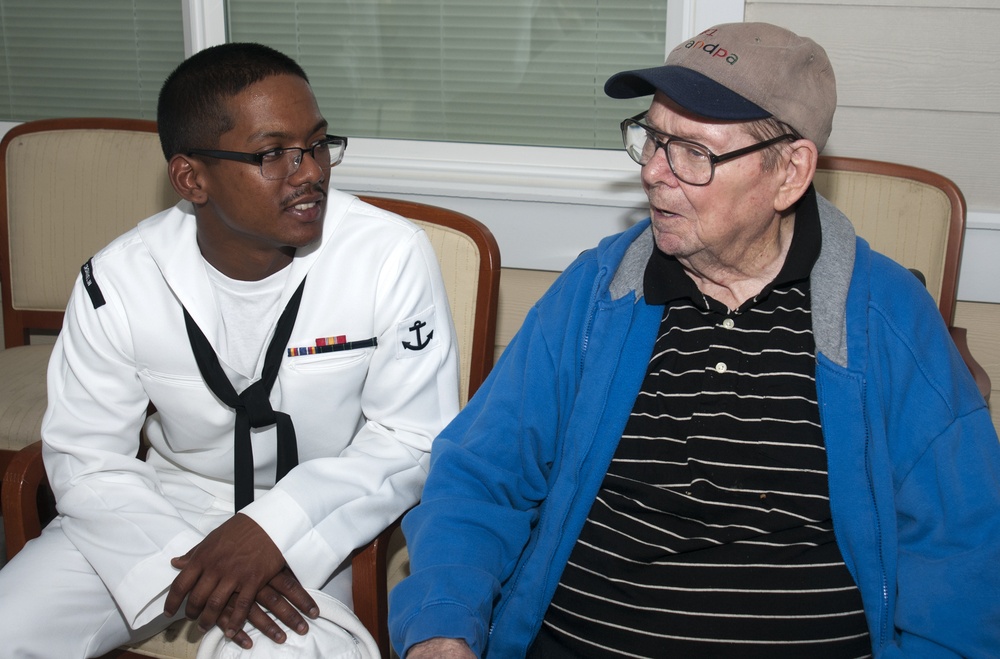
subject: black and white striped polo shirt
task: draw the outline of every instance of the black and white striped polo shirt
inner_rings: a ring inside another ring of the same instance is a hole
[[[755,298],[734,311],[701,294],[675,260],[655,250],[645,273],[646,303],[665,305],[661,328],[642,387],[613,460],[559,584],[531,654],[536,657],[868,657],[872,650],[859,594],[835,542],[829,506],[825,451],[819,420],[815,383],[815,347],[811,329],[809,272],[819,253],[820,235],[814,200],[811,214],[800,212],[788,257],[779,276]]]

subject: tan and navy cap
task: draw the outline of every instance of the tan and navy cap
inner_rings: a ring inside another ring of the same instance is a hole
[[[712,27],[674,48],[662,66],[622,72],[611,77],[605,85],[605,92],[612,98],[632,98],[649,95],[659,91],[690,112],[709,119],[747,121],[773,117],[789,125],[803,137],[813,141],[821,152],[831,131],[833,115],[836,108],[836,84],[832,66],[824,49],[811,39],[799,36],[783,28],[768,23],[730,23]]]

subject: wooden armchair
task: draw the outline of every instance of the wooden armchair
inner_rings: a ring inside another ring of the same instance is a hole
[[[1,148],[43,149],[36,141],[22,145],[18,140],[44,131],[46,139],[56,141],[68,131],[83,131],[91,146],[74,151],[56,144],[54,150],[64,171],[57,175],[47,168],[44,189],[50,196],[65,197],[66,212],[55,217],[47,210],[44,218],[5,220],[4,241],[9,226],[17,227],[7,245],[1,243],[5,330],[9,343],[37,328],[53,334],[59,329],[71,285],[81,264],[95,251],[143,218],[175,202],[176,198],[164,202],[162,184],[169,186],[153,123],[115,120],[59,120],[22,126],[6,137]],[[463,214],[428,205],[367,196],[366,201],[409,218],[426,230],[439,260],[454,319],[461,366],[460,403],[464,405],[492,368],[500,269],[499,249],[491,233],[479,222]],[[39,439],[40,418],[45,406],[45,366],[51,346],[43,344],[26,375],[37,380],[38,416],[23,433],[26,446],[14,445],[0,468],[7,467],[3,480],[2,510],[8,557],[15,555],[29,539],[36,537],[52,512]],[[390,656],[387,622],[387,594],[392,584],[386,573],[405,567],[405,551],[396,532],[398,521],[353,556],[355,612],[375,638],[384,657]],[[88,203],[68,192],[65,177],[93,178],[76,169],[98,170],[95,158],[105,167],[127,161],[126,170],[149,168],[163,176],[162,181],[152,174],[132,186],[121,186],[123,173],[104,173],[112,178],[103,198],[130,192],[160,201],[142,200],[157,207],[139,210],[130,201],[117,227],[91,227],[87,241],[79,234],[88,232],[73,225],[81,215],[77,207]],[[113,652],[108,657],[161,657],[167,659],[194,658],[201,635],[194,624],[183,620],[145,642]],[[11,294],[11,271],[55,279],[42,304],[26,297],[16,286]],[[19,234],[36,229],[37,237],[59,243],[18,258],[9,247],[31,238]],[[6,176],[30,176],[19,170],[31,166],[8,160]],[[110,137],[115,143],[121,138],[132,145],[113,148],[105,141]],[[0,403],[0,419],[4,418],[4,403]],[[6,362],[0,361],[6,375]]]
[[[966,205],[961,191],[951,180],[927,170],[893,163],[851,158],[821,156],[814,182],[817,190],[850,218],[858,233],[876,249],[904,266],[921,274],[930,293],[937,303],[942,316],[984,399],[989,400],[991,385],[989,376],[969,351],[966,338],[967,330],[953,325],[957,296],[958,278],[966,219]]]

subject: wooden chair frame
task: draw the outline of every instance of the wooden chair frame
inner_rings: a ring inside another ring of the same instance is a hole
[[[468,397],[472,395],[485,379],[493,365],[496,321],[500,273],[500,256],[497,244],[490,231],[478,221],[466,215],[438,207],[407,201],[375,197],[361,197],[364,201],[421,223],[440,225],[463,233],[475,242],[480,255],[474,329],[468,379]],[[12,557],[31,539],[40,535],[43,524],[38,503],[48,486],[42,458],[41,442],[38,441],[15,453],[3,476],[2,510],[8,558]],[[355,613],[375,639],[383,657],[391,656],[387,622],[388,612],[388,590],[386,575],[390,538],[399,525],[401,518],[356,552],[352,559],[354,605]],[[127,649],[121,649],[105,655],[105,659],[139,659],[145,656]],[[54,327],[60,327],[62,314],[38,316]]]

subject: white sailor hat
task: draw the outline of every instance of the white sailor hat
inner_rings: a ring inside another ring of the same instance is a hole
[[[276,621],[286,633],[286,641],[280,645],[263,636],[261,632],[248,623],[245,628],[253,643],[252,648],[246,649],[225,638],[223,632],[216,626],[206,633],[199,647],[196,659],[297,659],[311,658],[334,659],[379,659],[380,655],[376,642],[350,608],[338,600],[320,591],[307,589],[319,607],[320,613],[316,619],[306,619],[310,629],[304,636],[288,629],[282,622]]]

